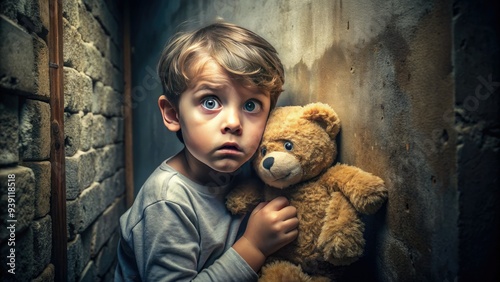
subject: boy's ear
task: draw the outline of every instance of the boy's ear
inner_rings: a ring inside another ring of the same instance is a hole
[[[167,99],[165,95],[161,95],[158,100],[158,105],[160,109],[162,116],[163,121],[165,125],[170,131],[175,132],[181,130],[180,125],[178,117],[178,113],[176,109],[172,103]]]

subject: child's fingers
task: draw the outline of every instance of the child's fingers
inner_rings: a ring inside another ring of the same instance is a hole
[[[262,202],[260,203],[256,206],[252,212],[252,214],[254,214],[258,212],[268,204],[268,202]]]
[[[282,220],[285,220],[289,218],[296,217],[297,215],[297,209],[293,206],[287,206],[278,211],[281,214]]]
[[[282,196],[280,196],[270,201],[267,206],[271,209],[276,211],[279,210],[280,210],[290,205],[288,199]]]
[[[284,197],[278,197],[270,201],[262,202],[257,205],[252,212],[252,214],[258,213],[260,211],[264,208],[265,208],[272,211],[278,211],[289,205],[289,204],[288,200]]]
[[[298,233],[297,229],[299,224],[299,221],[297,217],[293,217],[284,221],[283,222],[283,231],[285,234],[289,234],[294,232]]]

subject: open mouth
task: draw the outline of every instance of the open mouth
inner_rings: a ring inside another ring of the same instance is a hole
[[[235,146],[223,146],[219,149],[224,150],[224,149],[228,150],[237,150],[239,149]]]
[[[231,151],[235,151],[240,152],[241,150],[239,146],[235,143],[228,143],[230,142],[223,144],[222,146],[218,148],[218,150]]]

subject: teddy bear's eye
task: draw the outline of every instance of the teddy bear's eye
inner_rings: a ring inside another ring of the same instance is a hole
[[[284,148],[289,151],[291,151],[293,148],[293,143],[288,141],[284,143]]]
[[[266,147],[264,146],[262,147],[261,148],[261,155],[264,156],[266,155],[267,151]]]

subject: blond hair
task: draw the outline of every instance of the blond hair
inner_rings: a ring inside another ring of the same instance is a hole
[[[158,73],[161,80],[164,92],[168,100],[177,107],[180,95],[195,81],[195,75],[207,61],[213,60],[233,77],[246,85],[255,86],[259,89],[270,93],[271,103],[271,108],[275,107],[278,97],[283,90],[284,76],[283,66],[274,47],[260,36],[249,30],[227,22],[217,22],[194,31],[177,33],[169,42],[162,52],[158,66]]]

